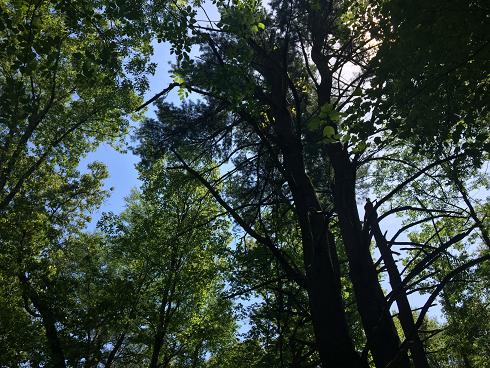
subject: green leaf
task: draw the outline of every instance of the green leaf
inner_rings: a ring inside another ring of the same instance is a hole
[[[176,84],[177,83],[181,84],[185,82],[185,79],[182,77],[183,76],[177,73],[176,72],[173,76],[173,80]]]
[[[321,117],[325,118],[329,116],[329,115],[333,109],[333,105],[330,103],[325,103],[320,109],[320,117]]]
[[[352,153],[361,153],[367,148],[367,144],[364,142],[360,142],[352,149]]]
[[[335,134],[335,130],[333,126],[327,125],[323,130],[323,136],[327,138],[333,138]]]
[[[259,22],[257,25],[257,27],[261,30],[265,30],[265,28],[266,28],[264,23]]]
[[[307,125],[308,129],[312,131],[319,129],[323,124],[323,120],[321,119],[317,116],[311,118]]]
[[[340,112],[334,110],[330,112],[329,117],[331,121],[336,123],[340,120],[341,114]]]

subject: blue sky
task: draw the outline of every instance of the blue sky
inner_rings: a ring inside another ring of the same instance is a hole
[[[141,182],[138,179],[138,173],[135,168],[139,158],[132,154],[129,149],[124,153],[117,151],[107,144],[103,144],[96,151],[89,154],[81,160],[79,167],[82,172],[87,171],[87,166],[90,162],[99,161],[103,163],[107,166],[109,173],[109,177],[104,184],[106,189],[113,188],[111,196],[105,201],[101,207],[92,214],[92,221],[87,228],[93,230],[98,220],[103,212],[110,212],[119,213],[125,208],[125,202],[124,198],[130,194],[131,189],[139,187]],[[166,43],[159,44],[154,41],[153,46],[155,51],[151,61],[157,63],[157,68],[154,75],[149,76],[149,89],[145,94],[144,99],[145,101],[152,97],[168,86],[172,81],[169,71],[172,62],[176,59],[170,53],[170,46]],[[219,19],[217,9],[209,4],[203,4],[206,14],[202,9],[198,11],[197,19],[203,21],[209,16],[211,20],[216,21]],[[166,101],[171,103],[180,104],[180,100],[175,89],[167,95]],[[145,115],[148,117],[155,117],[155,106],[149,106]],[[133,128],[137,127],[139,123],[135,122]],[[130,137],[128,137],[128,143],[130,143]]]
[[[105,189],[113,188],[111,196],[107,198],[101,207],[93,213],[92,220],[88,228],[91,230],[95,228],[96,223],[103,212],[110,212],[119,213],[124,209],[125,203],[124,198],[129,195],[132,188],[139,187],[138,173],[135,167],[139,160],[129,149],[124,152],[119,152],[107,144],[102,144],[96,151],[89,154],[81,160],[79,167],[82,172],[86,171],[86,167],[90,162],[97,161],[103,162],[107,166],[109,173],[109,177],[105,182]],[[154,75],[149,77],[150,88],[144,96],[145,101],[163,89],[172,81],[169,72],[169,62],[173,60],[170,54],[170,48],[168,44],[160,44],[154,43],[155,52],[152,61],[157,63],[158,67]],[[175,90],[168,95],[167,100],[178,104],[180,101]],[[146,116],[151,117],[155,116],[154,112],[155,108],[151,105],[147,111]],[[138,126],[139,122],[133,122],[132,131]],[[127,140],[131,144],[129,136]]]

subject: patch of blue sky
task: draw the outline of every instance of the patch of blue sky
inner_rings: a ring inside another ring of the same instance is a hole
[[[130,149],[124,150],[117,150],[108,144],[102,144],[98,149],[90,153],[80,161],[79,168],[81,172],[88,172],[87,165],[92,162],[99,161],[107,166],[109,173],[109,177],[105,182],[104,188],[107,190],[112,188],[110,197],[104,201],[101,207],[93,213],[92,220],[88,226],[87,230],[94,230],[103,212],[110,212],[119,213],[125,208],[125,199],[130,193],[132,189],[139,187],[141,183],[138,178],[138,173],[135,167],[139,160]],[[164,89],[172,82],[171,65],[175,61],[175,57],[170,52],[170,43],[158,43],[154,41],[154,53],[151,59],[157,66],[154,74],[149,76],[149,87],[144,96],[145,102]],[[196,13],[200,24],[209,26],[211,20],[212,24],[220,19],[216,8],[210,4],[206,4]],[[175,88],[166,97],[166,101],[178,105],[182,103]],[[131,132],[126,140],[128,147],[137,143],[130,140],[140,122],[131,122]],[[145,118],[155,118],[155,107],[151,104],[146,111]],[[188,99],[197,100],[198,96],[194,94],[189,94]],[[198,50],[193,48],[192,53],[197,54]]]

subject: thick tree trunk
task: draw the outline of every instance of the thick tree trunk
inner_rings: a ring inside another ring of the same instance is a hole
[[[361,226],[356,202],[355,189],[356,172],[350,160],[348,153],[339,142],[327,145],[327,153],[334,170],[334,204],[338,217],[341,234],[349,262],[350,277],[355,293],[358,308],[375,364],[377,368],[396,367],[408,368],[410,364],[408,356],[400,351],[400,341],[379,282],[369,248],[369,240]],[[321,107],[331,102],[331,92],[333,76],[329,66],[329,58],[324,52],[325,41],[328,36],[328,18],[332,9],[329,2],[321,2],[321,12],[310,9],[309,16],[309,26],[313,41],[311,56],[313,61],[317,67],[321,80],[317,87],[318,101],[318,106]]]
[[[310,268],[307,272],[308,288],[308,292],[311,312],[314,317],[314,327],[319,347],[320,354],[325,357],[324,362],[325,367],[367,367],[366,362],[363,362],[355,350],[350,336],[348,330],[341,293],[339,276],[334,269],[337,260],[331,257],[337,258],[332,254],[337,251],[334,246],[329,246],[322,241],[317,244]]]
[[[295,179],[296,185],[293,194],[302,234],[302,241],[310,309],[318,348],[324,367],[363,367],[362,360],[355,350],[348,329],[341,292],[339,268],[335,245],[328,232],[328,225],[319,203],[311,185],[306,179],[302,185]],[[307,179],[304,171],[303,176]]]
[[[421,341],[413,319],[412,312],[406,293],[401,288],[402,284],[402,280],[389,246],[379,226],[377,212],[374,210],[369,211],[368,205],[367,207],[366,218],[370,226],[385,266],[388,273],[391,286],[393,290],[401,290],[397,293],[396,302],[398,307],[400,323],[404,332],[405,338],[409,339],[408,345],[410,350],[413,362],[415,368],[428,368],[429,365],[422,341]]]
[[[315,337],[322,364],[326,368],[334,368],[347,367],[352,368],[365,366],[355,350],[350,336],[341,295],[340,277],[336,250],[333,242],[329,241],[328,232],[328,224],[313,186],[306,172],[301,145],[293,131],[291,117],[285,103],[285,82],[281,77],[269,76],[277,108],[274,112],[276,121],[275,130],[283,157],[283,164],[287,174],[288,183],[293,196],[295,208],[301,229],[304,261],[307,283],[307,289]]]
[[[359,311],[368,340],[368,345],[372,353],[376,367],[380,368],[393,367],[411,367],[407,354],[400,352],[400,341],[385,298],[378,280],[378,276],[372,259],[369,247],[369,237],[362,229],[357,208],[355,193],[355,170],[350,161],[347,153],[342,148],[340,144],[329,145],[329,156],[335,172],[334,199],[336,209],[338,216],[341,233],[349,262],[350,276],[354,289]]]

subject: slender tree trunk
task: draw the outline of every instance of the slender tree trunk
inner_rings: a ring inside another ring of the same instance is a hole
[[[53,367],[60,368],[65,368],[66,366],[64,354],[56,327],[56,319],[49,307],[29,284],[29,282],[25,276],[22,273],[19,278],[27,294],[33,305],[38,311],[41,316],[42,323],[45,329],[51,359]]]
[[[400,341],[385,298],[378,280],[378,276],[373,262],[369,246],[369,238],[362,228],[357,208],[355,193],[355,169],[350,161],[347,153],[342,148],[340,144],[329,145],[329,156],[335,172],[334,199],[343,241],[349,262],[351,280],[353,285],[359,311],[368,340],[368,344],[373,356],[376,367],[380,368],[393,367],[409,368],[410,364],[408,357],[404,352],[400,352]]]
[[[158,361],[163,343],[164,334],[157,330],[157,334],[155,336],[152,349],[151,362],[150,360],[149,368],[157,368],[158,366]]]
[[[372,206],[366,206],[366,218],[370,226],[389,276],[391,286],[393,290],[400,290],[397,294],[396,301],[398,308],[400,321],[405,337],[410,339],[408,344],[411,354],[413,362],[415,368],[428,368],[429,364],[427,358],[422,341],[421,341],[413,319],[411,307],[406,294],[404,290],[401,290],[402,281],[400,274],[392,255],[391,250],[379,226],[378,216],[375,210],[371,209]]]
[[[158,316],[157,326],[153,342],[151,358],[149,368],[158,368],[159,364],[158,363],[162,346],[163,346],[164,340],[166,334],[167,326],[167,322],[168,308],[170,308],[169,302],[170,296],[170,285],[167,285],[164,295],[164,299],[162,300],[159,312],[159,318]]]
[[[112,365],[115,359],[116,355],[118,351],[121,347],[124,341],[126,334],[127,333],[122,333],[117,340],[106,361],[104,368],[110,368]]]
[[[162,295],[162,299],[159,310],[159,313],[155,335],[153,342],[151,360],[148,368],[158,368],[160,353],[164,342],[165,336],[167,332],[168,322],[172,309],[171,305],[173,296],[174,295],[178,280],[178,256],[177,247],[174,245],[171,256],[172,261],[171,262],[170,273],[166,282],[164,291]]]

